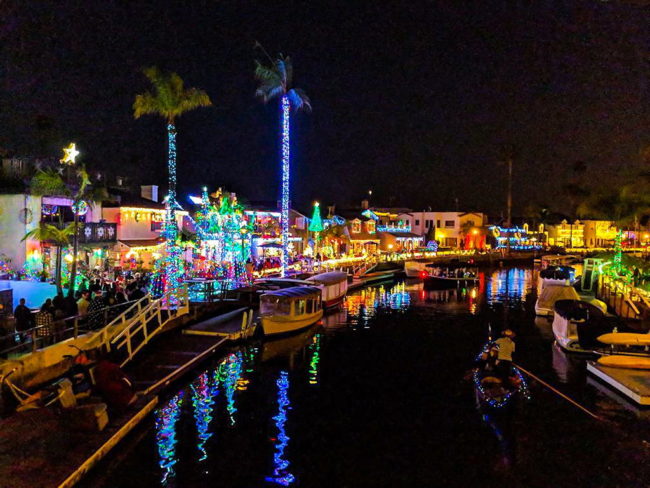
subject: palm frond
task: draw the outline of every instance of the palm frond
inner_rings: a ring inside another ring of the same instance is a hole
[[[195,108],[211,106],[212,103],[208,95],[205,91],[194,88],[191,88],[181,93],[177,104],[176,115],[180,115],[185,112],[195,109]]]
[[[30,182],[30,190],[33,195],[40,196],[70,196],[71,193],[61,175],[57,171],[50,169],[45,170],[39,170]]]
[[[133,102],[134,118],[136,119],[140,118],[142,115],[159,114],[161,113],[161,106],[159,102],[156,98],[152,93],[147,91],[146,93],[136,95],[134,103]]]
[[[290,89],[287,94],[290,102],[291,107],[296,111],[303,110],[310,113],[312,109],[311,104],[309,97],[305,94],[303,90],[299,89]]]

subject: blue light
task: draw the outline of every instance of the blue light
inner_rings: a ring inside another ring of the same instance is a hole
[[[290,187],[290,104],[288,96],[284,94],[281,99],[282,117],[282,180],[281,203],[281,219],[282,249],[281,264],[282,268],[281,275],[284,277],[287,271],[289,260],[288,240],[289,232],[289,209]]]
[[[284,486],[288,486],[295,481],[295,476],[288,471],[290,464],[288,460],[283,459],[284,451],[287,446],[290,439],[285,430],[285,424],[287,420],[287,411],[291,408],[288,396],[289,380],[287,371],[282,371],[276,383],[278,387],[278,411],[277,415],[273,417],[278,433],[276,439],[276,450],[274,454],[274,470],[273,475],[264,478],[269,482]]]
[[[170,122],[167,126],[168,138],[168,160],[169,182],[169,191],[166,204],[166,215],[163,236],[165,240],[166,255],[164,261],[165,291],[170,293],[167,305],[170,308],[177,308],[179,302],[178,297],[179,293],[180,283],[183,273],[182,253],[180,248],[177,244],[178,230],[176,221],[175,208],[177,204],[176,199],[176,130],[174,124]]]

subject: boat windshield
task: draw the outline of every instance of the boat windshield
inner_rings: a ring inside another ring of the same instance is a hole
[[[290,301],[283,297],[275,296],[262,296],[260,300],[260,315],[290,315]]]

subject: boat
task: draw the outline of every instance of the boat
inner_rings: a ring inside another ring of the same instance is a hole
[[[575,279],[575,268],[568,266],[550,266],[540,271],[538,277],[538,293],[541,293],[545,287],[551,285],[568,286],[572,285]]]
[[[554,305],[559,300],[579,300],[579,296],[576,290],[572,286],[562,285],[547,285],[540,293],[535,304],[535,311],[536,315],[545,316],[554,316]]]
[[[477,367],[473,370],[472,377],[477,400],[482,408],[491,409],[503,409],[512,403],[518,393],[526,399],[530,398],[527,382],[519,369],[513,364],[509,384],[506,384],[491,371],[487,371],[485,368]],[[489,340],[482,348],[476,359],[476,363],[485,363],[489,356],[491,351],[498,347],[495,342]]]
[[[425,287],[432,288],[449,288],[464,287],[474,285],[478,280],[478,271],[475,269],[469,269],[464,267],[450,268],[444,268],[438,267],[433,264],[429,264],[423,276]]]
[[[321,287],[298,286],[267,292],[260,297],[260,315],[263,332],[266,336],[295,332],[311,326],[322,318],[323,314]]]
[[[324,309],[332,309],[341,305],[344,299],[348,289],[348,277],[347,273],[338,271],[333,271],[320,274],[307,278],[308,283],[321,287],[322,291],[322,303]]]
[[[564,255],[557,254],[553,255],[546,255],[542,256],[540,261],[542,269],[546,269],[550,267],[554,267],[569,266],[576,263],[580,262],[581,258],[575,255]]]
[[[606,313],[606,308],[587,301],[576,299],[562,299],[556,301],[554,305],[554,314],[552,328],[554,337],[558,345],[563,349],[569,352],[584,353],[597,353],[602,348],[603,342],[599,340],[602,335],[623,326],[619,319]]]
[[[424,278],[427,274],[427,265],[434,263],[431,259],[416,259],[414,260],[407,260],[404,264],[404,268],[405,274],[407,278]]]

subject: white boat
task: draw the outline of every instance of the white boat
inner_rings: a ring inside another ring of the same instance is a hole
[[[409,260],[405,261],[404,266],[404,270],[407,278],[422,278],[427,274],[427,265],[431,264],[433,261],[429,259],[417,259],[415,260]]]
[[[571,286],[575,279],[575,268],[568,266],[550,266],[539,271],[537,287],[538,294],[541,294],[545,287],[550,285],[565,286]]]
[[[544,269],[555,266],[570,266],[575,263],[580,262],[581,258],[575,255],[561,255],[558,254],[554,255],[546,255],[541,257],[541,268]]]
[[[579,300],[579,296],[576,290],[572,286],[558,285],[550,284],[543,289],[539,295],[535,304],[535,311],[536,315],[547,316],[552,316],[554,313],[554,306],[556,301],[569,299],[570,300]]]
[[[321,288],[301,286],[267,292],[260,297],[260,312],[261,322],[264,334],[268,336],[296,332],[312,325],[322,318],[323,314]]]
[[[322,296],[323,308],[327,309],[334,308],[340,305],[343,301],[348,289],[348,277],[347,273],[338,271],[333,271],[316,275],[308,278],[306,281],[312,284],[318,285],[322,290]]]
[[[597,300],[590,302],[582,300],[565,299],[555,301],[552,328],[554,337],[558,345],[565,350],[572,352],[592,353],[600,347],[597,339],[602,333],[611,331],[613,326],[611,322],[607,320],[606,307],[603,303]]]

